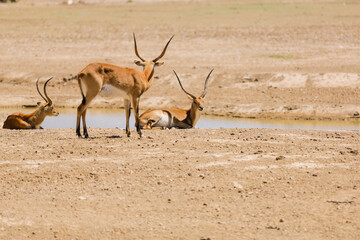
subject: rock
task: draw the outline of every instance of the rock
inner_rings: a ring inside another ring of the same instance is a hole
[[[243,186],[236,181],[234,181],[233,184],[234,188],[241,189],[243,189]]]

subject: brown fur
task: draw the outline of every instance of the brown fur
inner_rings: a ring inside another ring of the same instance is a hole
[[[129,119],[131,112],[130,108],[131,104],[135,112],[135,124],[139,135],[141,138],[141,131],[139,125],[139,111],[138,113],[140,96],[151,87],[154,78],[153,75],[155,66],[159,66],[164,63],[156,62],[164,55],[168,45],[172,38],[168,42],[159,57],[151,61],[147,61],[140,57],[137,51],[136,40],[134,34],[135,54],[143,61],[135,61],[135,64],[143,67],[143,71],[139,71],[135,69],[121,67],[106,63],[91,63],[78,73],[78,79],[80,90],[83,97],[82,103],[78,107],[77,112],[76,133],[79,137],[81,136],[80,129],[80,121],[82,117],[84,135],[86,139],[88,136],[85,118],[87,108],[91,102],[100,92],[104,85],[110,85],[120,90],[125,94],[124,99],[124,106],[126,113],[126,130],[127,136],[130,136],[129,123]]]
[[[36,85],[39,94],[47,103],[38,103],[38,108],[33,112],[29,114],[19,113],[14,113],[8,116],[3,125],[3,129],[37,129],[41,128],[41,124],[44,120],[46,116],[56,116],[59,114],[57,110],[54,106],[51,99],[47,96],[46,89],[47,84],[52,78],[52,77],[46,81],[44,85],[44,93],[46,97],[43,96],[40,91],[38,85],[39,79],[37,80]]]
[[[14,113],[8,116],[3,125],[4,130],[5,129],[39,129],[41,128],[41,124],[44,120],[46,116],[56,116],[59,114],[57,110],[54,106],[52,103],[52,105],[48,105],[48,103],[42,103],[35,111],[29,114],[19,113]]]
[[[191,108],[187,110],[174,108],[172,109],[162,109],[148,110],[143,113],[139,118],[140,123],[140,127],[144,129],[157,129],[172,128],[174,127],[183,129],[196,127],[195,126],[200,117],[200,113],[203,109],[203,103],[207,90],[207,83],[210,76],[213,70],[212,69],[205,81],[204,91],[200,97],[196,97],[185,90],[182,85],[180,80],[175,71],[174,72],[182,89],[188,96],[192,101]]]
[[[141,129],[159,129],[172,128],[172,127],[184,129],[190,128],[194,128],[196,124],[200,117],[200,112],[203,108],[203,98],[199,97],[194,99],[190,109],[186,110],[187,109],[180,109],[176,108],[170,109],[160,109],[148,110],[143,113],[139,118],[140,124]],[[162,116],[163,115],[170,118],[169,122],[165,125],[159,126],[157,124]]]

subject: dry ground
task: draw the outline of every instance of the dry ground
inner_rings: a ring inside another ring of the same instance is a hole
[[[1,196],[0,201],[0,239],[167,239],[351,239],[358,239],[360,232],[359,188],[360,184],[359,169],[360,133],[348,131],[325,131],[238,129],[211,130],[207,129],[155,131],[146,131],[144,139],[138,139],[135,132],[130,139],[121,130],[107,129],[91,129],[90,133],[93,138],[88,140],[78,139],[71,128],[66,130],[0,131],[2,157],[0,177]]]
[[[134,131],[129,139],[120,129],[89,129],[90,139],[86,140],[75,137],[74,129],[14,131],[0,129],[0,239],[230,239],[360,239],[359,209],[359,167],[360,131],[322,131],[247,129],[207,129],[148,131],[140,140]],[[77,83],[71,78],[90,62],[99,61],[135,68],[132,32],[136,32],[140,54],[147,59],[156,57],[170,36],[176,34],[164,58],[165,65],[156,69],[154,85],[141,97],[141,110],[156,107],[189,107],[189,102],[178,86],[171,70],[177,70],[187,90],[195,95],[201,93],[206,75],[214,67],[203,114],[239,117],[297,119],[331,119],[359,121],[360,87],[359,63],[360,49],[360,3],[356,1],[238,1],[232,0],[171,2],[103,1],[101,5],[84,3],[67,6],[62,1],[24,0],[14,4],[0,4],[0,108],[35,104],[41,100],[35,89],[36,77],[56,76],[48,91],[57,106],[76,107],[81,101]],[[93,107],[122,108],[122,100],[98,97]],[[5,120],[7,114],[0,114],[0,123]]]

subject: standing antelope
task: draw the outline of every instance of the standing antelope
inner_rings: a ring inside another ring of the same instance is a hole
[[[188,96],[192,101],[191,108],[187,110],[183,109],[158,109],[145,111],[140,117],[140,127],[144,129],[157,129],[172,128],[172,127],[184,129],[189,128],[193,128],[196,124],[200,117],[200,113],[203,109],[203,101],[205,97],[207,90],[207,86],[208,80],[213,70],[211,70],[206,79],[205,82],[204,90],[200,97],[196,97],[188,92],[184,89],[178,76],[174,70],[174,72],[182,89]]]
[[[137,49],[135,34],[133,34],[135,50],[136,56],[142,61],[134,61],[136,65],[144,67],[142,72],[135,69],[121,67],[105,63],[92,63],[87,66],[79,73],[77,78],[83,99],[81,104],[78,106],[77,111],[76,134],[81,138],[80,127],[80,118],[82,118],[84,138],[88,138],[88,134],[85,119],[87,108],[92,100],[103,90],[107,90],[110,88],[117,91],[117,95],[124,97],[124,106],[126,114],[126,132],[128,137],[130,136],[129,123],[129,118],[131,114],[131,101],[135,114],[135,125],[140,138],[141,136],[141,131],[139,125],[139,101],[140,97],[145,91],[149,89],[153,82],[154,76],[154,67],[163,65],[163,62],[158,62],[164,55],[168,46],[174,35],[170,39],[165,46],[161,54],[156,58],[150,61],[147,61],[140,56]],[[84,90],[83,86],[85,86],[85,94]]]
[[[37,90],[39,94],[45,101],[45,103],[38,103],[38,108],[34,112],[29,114],[19,113],[14,113],[8,116],[4,123],[3,128],[8,129],[41,129],[41,124],[44,120],[46,116],[58,116],[59,114],[57,110],[54,106],[51,99],[47,96],[46,87],[48,83],[52,78],[52,77],[45,82],[44,87],[44,93],[46,98],[42,95],[39,89],[38,83],[40,78],[38,78],[36,84]]]

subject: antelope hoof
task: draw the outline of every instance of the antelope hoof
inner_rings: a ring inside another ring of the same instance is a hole
[[[80,138],[82,137],[80,131],[76,131],[76,135]]]

